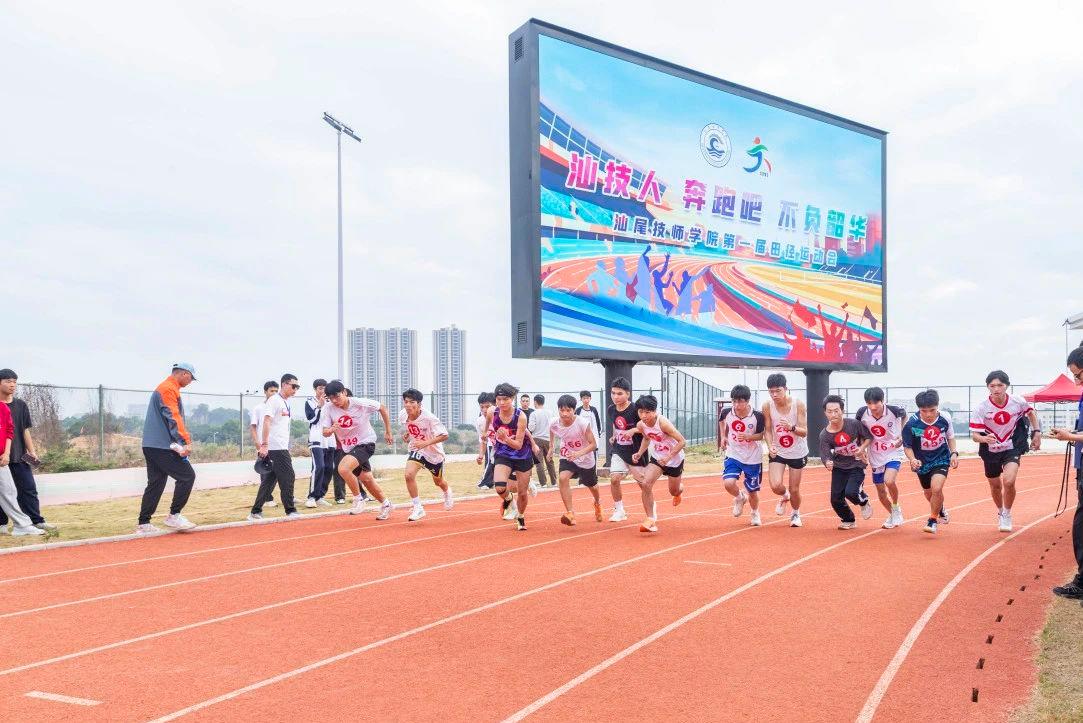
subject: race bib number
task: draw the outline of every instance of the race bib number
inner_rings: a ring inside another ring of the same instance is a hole
[[[787,434],[782,436],[778,438],[778,443],[780,447],[787,449],[793,446],[795,442],[795,438]]]
[[[359,442],[359,437],[348,437],[341,441],[343,449],[348,450],[356,446]]]
[[[583,447],[583,443],[580,441],[573,441],[562,445],[560,449],[560,454],[565,457],[574,452],[578,452]]]
[[[875,451],[882,452],[888,452],[894,449],[894,445],[893,442],[884,440],[876,440],[874,443],[874,447]]]
[[[633,433],[622,430],[614,430],[614,438],[616,443],[624,446],[631,445],[633,441]]]

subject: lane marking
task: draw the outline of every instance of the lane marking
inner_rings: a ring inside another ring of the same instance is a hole
[[[618,652],[506,718],[503,723],[513,723],[522,720],[587,681],[643,648],[742,593],[794,568],[839,548],[884,532],[882,527],[869,532],[835,543],[775,569],[705,604]],[[953,507],[958,509],[986,503],[989,499],[982,499]],[[1018,493],[1051,488],[1060,485],[1049,485],[1019,491]],[[919,516],[905,520],[904,524],[923,520],[927,517]]]
[[[934,615],[951,593],[967,575],[989,556],[1010,541],[1035,526],[1055,516],[1055,513],[1049,513],[1010,534],[988,548],[969,563],[945,586],[917,620],[888,664],[867,699],[861,711],[856,719],[857,723],[869,723],[875,714],[889,687],[920,635]]]
[[[694,560],[686,560],[683,562],[690,564],[694,564],[716,566],[731,566],[731,563],[717,562]]]
[[[38,691],[30,691],[24,694],[27,697],[45,700],[55,702],[65,703],[83,706],[93,706],[100,705],[101,701],[63,695]]]

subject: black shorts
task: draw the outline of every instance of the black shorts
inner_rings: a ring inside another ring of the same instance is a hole
[[[927,490],[931,488],[932,478],[936,475],[942,475],[946,478],[949,472],[949,466],[939,466],[930,469],[925,472],[919,472],[917,475],[922,488]]]
[[[424,467],[432,474],[434,478],[438,478],[442,476],[442,474],[444,463],[442,462],[435,464],[429,461],[417,451],[410,451],[408,455],[408,461],[412,461],[416,462]]]
[[[674,467],[670,467],[664,466],[654,459],[649,456],[647,463],[648,465],[652,465],[661,469],[664,476],[672,478],[683,476],[684,463],[683,459],[680,464]]]
[[[493,461],[494,466],[504,465],[510,467],[513,472],[529,472],[533,470],[534,465],[532,457],[522,458],[513,458],[502,455],[496,455]]]
[[[359,470],[363,472],[371,472],[372,468],[369,460],[374,455],[375,449],[375,443],[360,443],[343,454],[350,456],[357,460],[358,464],[355,468],[355,472]]]
[[[779,463],[796,470],[803,469],[807,464],[808,456],[794,459],[777,456],[769,456],[769,464]]]
[[[577,465],[574,462],[562,459],[559,464],[559,473],[571,472],[571,479],[577,479],[581,485],[588,487],[593,487],[597,485],[598,480],[596,468],[584,468]]]
[[[1019,463],[1022,456],[1026,450],[1020,450],[1018,447],[1011,449],[995,453],[988,452],[987,445],[982,444],[979,448],[979,455],[983,462],[985,476],[989,479],[999,478],[1003,472],[1004,465],[1011,463]]]

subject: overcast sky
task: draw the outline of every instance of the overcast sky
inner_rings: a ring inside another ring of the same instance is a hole
[[[0,365],[14,367],[25,381],[146,388],[160,381],[173,360],[190,360],[201,374],[193,391],[236,392],[288,370],[305,380],[335,374],[335,133],[320,120],[325,109],[351,124],[365,140],[343,146],[346,256],[346,324],[418,329],[422,389],[431,388],[431,330],[454,322],[468,331],[467,385],[473,391],[507,379],[531,391],[601,386],[602,368],[584,363],[510,360],[506,36],[532,16],[888,131],[888,375],[833,375],[833,381],[854,384],[980,384],[988,370],[1002,366],[1017,383],[1044,382],[1063,369],[1065,316],[1083,310],[1083,291],[1073,252],[1080,247],[1083,128],[1083,15],[1077,2],[1031,2],[1022,13],[983,3],[848,3],[512,2],[399,0],[384,3],[18,3],[0,13],[0,67],[4,67],[4,111],[0,118],[0,210],[6,331]],[[740,371],[698,369],[693,372],[726,387],[741,377]],[[637,373],[637,387],[658,377],[652,366]]]

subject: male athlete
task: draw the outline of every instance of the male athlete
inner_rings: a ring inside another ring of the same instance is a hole
[[[903,523],[903,514],[898,501],[899,497],[896,479],[904,457],[902,430],[906,420],[906,411],[898,407],[885,404],[885,391],[877,386],[865,389],[864,398],[866,405],[856,411],[856,419],[863,424],[871,441],[869,448],[869,462],[872,469],[872,479],[879,498],[888,515],[882,526],[885,529],[891,529]]]
[[[512,384],[503,383],[496,386],[494,392],[496,407],[487,411],[486,426],[494,438],[494,478],[495,490],[502,500],[502,511],[504,520],[515,520],[519,531],[526,531],[525,512],[530,494],[531,474],[534,466],[533,455],[541,452],[527,436],[527,416],[523,410],[515,406],[515,396],[518,391]],[[513,497],[513,491],[509,489],[509,480],[514,475],[518,500]]]
[[[643,478],[640,484],[643,506],[647,516],[640,528],[641,532],[657,532],[657,514],[653,489],[655,482],[662,476],[666,476],[673,506],[679,506],[683,492],[682,480],[685,456],[683,450],[686,445],[686,440],[670,421],[657,412],[658,400],[652,395],[641,395],[634,404],[640,420],[636,426],[643,438],[638,451],[632,457],[633,464],[638,464],[649,447]]]
[[[734,498],[733,516],[740,517],[745,503],[749,503],[751,509],[750,522],[751,526],[760,526],[759,499],[763,454],[762,440],[765,428],[765,417],[762,412],[752,410],[750,389],[744,385],[736,385],[731,391],[732,406],[724,408],[720,413],[718,422],[725,459],[723,473],[723,481],[725,488]],[[743,489],[737,485],[743,475]]]
[[[953,425],[939,411],[939,396],[936,390],[928,389],[915,396],[918,413],[910,417],[903,429],[904,451],[912,470],[916,472],[925,495],[930,504],[930,514],[923,532],[936,534],[938,520],[946,524],[948,518],[944,505],[943,489],[949,470],[958,467],[958,456]]]
[[[800,486],[803,470],[808,460],[807,423],[807,411],[804,402],[792,398],[789,393],[785,376],[779,373],[773,373],[766,378],[770,400],[764,403],[762,413],[766,420],[765,434],[769,455],[768,461],[769,481],[773,492],[780,496],[776,509],[776,515],[785,515],[787,503],[791,506],[790,527],[802,527],[800,508],[801,503]]]
[[[384,424],[384,442],[392,444],[392,429],[389,413],[385,405],[375,400],[348,396],[345,386],[339,380],[332,380],[324,389],[329,401],[322,408],[320,423],[324,437],[336,435],[343,454],[338,466],[338,471],[355,497],[349,514],[361,514],[366,500],[361,495],[360,485],[363,484],[366,489],[382,506],[376,520],[387,520],[392,512],[392,503],[387,499],[372,473],[370,459],[375,451],[376,433],[370,421],[371,414],[378,412]]]
[[[621,483],[628,474],[638,483],[642,481],[644,469],[632,461],[632,457],[641,444],[642,437],[637,428],[639,416],[631,400],[632,384],[625,378],[619,377],[613,380],[610,390],[611,405],[607,408],[607,415],[614,431],[609,441],[613,444],[610,465],[610,488],[615,507],[609,522],[621,522],[628,519],[624,507]]]
[[[560,518],[563,524],[573,526],[576,522],[570,486],[572,479],[576,479],[591,492],[594,502],[594,515],[597,522],[602,522],[603,518],[597,483],[596,455],[597,443],[592,427],[588,421],[575,413],[576,398],[566,393],[557,400],[558,416],[550,422],[548,431],[550,444],[547,456],[551,459],[554,450],[559,448],[559,491],[567,512]]]
[[[429,471],[435,484],[444,493],[444,510],[451,510],[454,504],[451,490],[442,475],[445,457],[442,443],[448,439],[448,431],[444,424],[432,413],[422,408],[423,393],[411,387],[402,393],[404,408],[400,411],[399,422],[404,427],[403,440],[408,443],[409,452],[405,470],[405,480],[412,504],[412,511],[407,521],[417,521],[427,515],[418,495],[417,474],[423,466]]]

